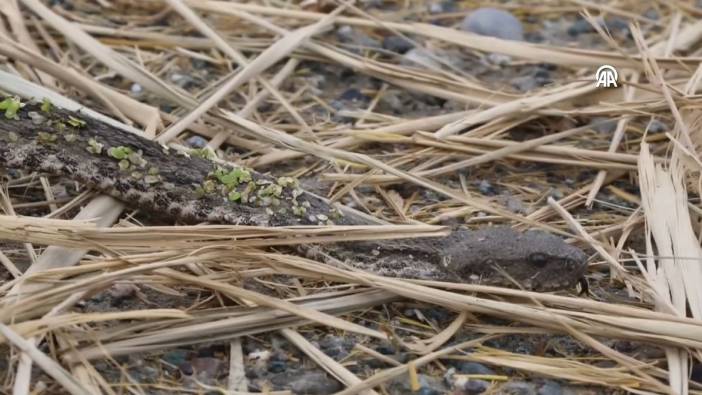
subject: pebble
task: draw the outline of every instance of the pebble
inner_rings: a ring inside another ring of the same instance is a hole
[[[564,391],[561,385],[554,381],[549,380],[544,383],[539,387],[538,391],[538,395],[563,395]]]
[[[189,376],[193,374],[194,370],[192,366],[189,362],[184,362],[177,365],[181,373],[186,376]]]
[[[387,50],[398,53],[403,54],[412,49],[414,46],[412,43],[403,37],[399,36],[386,36],[383,40],[382,47]]]
[[[322,395],[331,394],[340,391],[342,388],[341,384],[324,373],[312,371],[302,374],[301,376],[290,383],[290,388],[295,394],[318,395]]]
[[[460,26],[462,30],[481,35],[494,37],[508,40],[523,41],[524,38],[523,27],[520,21],[509,12],[494,8],[486,7],[477,9],[465,17]]]
[[[507,395],[538,395],[534,384],[530,383],[517,381],[512,381],[514,382],[509,382],[499,388],[500,392],[499,393]]]
[[[455,367],[458,373],[468,375],[495,375],[496,373],[491,369],[482,364],[476,362],[464,361],[450,361],[454,363],[450,364]]]
[[[434,2],[428,5],[428,9],[429,13],[434,14],[438,14],[454,12],[458,11],[457,5],[454,1],[450,1]]]
[[[268,371],[272,373],[280,373],[284,372],[287,368],[288,366],[286,362],[284,361],[271,361],[268,367]]]
[[[199,135],[195,135],[190,137],[186,140],[186,143],[189,147],[194,148],[204,148],[207,144],[207,140]]]
[[[196,81],[191,77],[187,75],[175,72],[169,76],[170,81],[174,83],[180,87],[180,88],[187,89],[187,87],[193,85]]]
[[[628,23],[626,20],[619,18],[604,19],[600,17],[594,19],[599,26],[613,33],[616,32],[629,32]],[[593,33],[597,30],[591,25],[589,21],[583,18],[579,18],[567,29],[567,33],[571,36],[575,37],[584,34]]]
[[[558,200],[562,199],[564,197],[564,193],[558,189],[555,189],[555,188],[550,191],[550,195],[553,199]]]
[[[446,387],[440,380],[434,377],[423,374],[419,374],[418,379],[420,386],[418,390],[413,392],[410,386],[410,379],[406,376],[401,376],[391,380],[388,386],[388,393],[392,395],[404,395],[408,394],[427,395],[437,395],[446,394],[448,389]]]
[[[46,117],[38,112],[32,111],[31,111],[27,113],[28,116],[31,120],[34,125],[39,125],[45,123],[47,119]]]
[[[647,132],[651,134],[654,134],[666,132],[668,130],[668,126],[664,123],[656,119],[653,119],[647,126]]]
[[[355,88],[350,88],[343,92],[338,98],[338,100],[350,102],[366,102],[370,100],[370,98],[362,93],[361,91]]]
[[[391,355],[396,353],[396,349],[390,342],[386,341],[382,341],[381,344],[380,344],[375,347],[375,351],[385,355]]]
[[[580,18],[570,26],[567,31],[570,36],[576,36],[587,33],[592,33],[596,31],[594,27],[586,19]]]
[[[616,128],[617,124],[617,120],[611,120],[607,121],[607,118],[603,117],[596,117],[592,120],[593,128],[594,130],[600,133],[606,134],[610,134],[614,132]]]
[[[467,380],[460,388],[461,393],[467,395],[475,395],[484,393],[490,387],[490,383],[486,381],[482,380],[476,380]]]
[[[484,195],[491,196],[496,194],[494,193],[496,193],[494,188],[490,182],[486,180],[480,180],[477,184],[478,190]]]
[[[133,83],[130,88],[130,93],[134,96],[138,96],[142,94],[144,90],[142,86],[141,85],[137,83]]]
[[[163,355],[162,359],[166,362],[174,366],[178,366],[186,362],[191,352],[187,350],[178,349],[169,351]]]
[[[192,364],[193,371],[197,374],[198,379],[204,382],[209,383],[214,383],[222,368],[223,368],[223,364],[221,360],[217,358],[207,357],[203,357],[199,358],[194,358],[191,364]]]
[[[522,92],[527,92],[544,86],[552,82],[551,72],[543,67],[538,67],[530,73],[526,75],[517,77],[512,79],[511,83],[514,88]]]
[[[649,19],[656,21],[660,18],[660,14],[658,12],[655,8],[649,8],[643,15],[643,16]]]
[[[320,342],[320,346],[321,350],[325,352],[329,357],[340,359],[346,357],[349,353],[350,346],[347,341],[343,338],[336,336],[331,335],[327,335]]]

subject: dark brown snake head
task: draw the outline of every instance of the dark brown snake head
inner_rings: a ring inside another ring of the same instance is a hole
[[[450,272],[467,282],[515,287],[514,280],[524,289],[539,291],[557,290],[571,288],[583,278],[587,268],[587,256],[582,250],[566,243],[559,237],[540,231],[519,232],[506,227],[495,227],[472,231],[458,231],[453,233],[451,245],[442,253],[443,259],[442,265]]]

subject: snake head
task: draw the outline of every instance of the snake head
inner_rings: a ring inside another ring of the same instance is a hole
[[[454,233],[451,244],[442,255],[443,259],[442,265],[451,273],[458,276],[464,281],[492,285],[515,287],[515,282],[525,289],[540,291],[550,291],[570,288],[583,278],[587,268],[587,256],[582,250],[566,243],[560,237],[541,231],[533,230],[522,233],[506,227],[494,227],[473,231],[458,231]]]

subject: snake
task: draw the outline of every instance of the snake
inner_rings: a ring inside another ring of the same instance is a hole
[[[165,217],[186,224],[208,223],[264,226],[335,225],[374,225],[368,217],[352,209],[339,210],[339,206],[302,188],[294,177],[276,177],[217,159],[209,149],[177,150],[99,120],[45,103],[30,102],[6,112],[0,121],[0,168],[27,170],[66,178],[113,197],[144,212]],[[518,231],[507,226],[489,226],[476,229],[457,228],[444,237],[422,237],[376,241],[349,241],[319,245],[322,255],[355,268],[384,276],[512,287],[516,286],[535,291],[553,291],[567,289],[582,281],[587,269],[587,256],[583,250],[566,242],[558,236],[539,230]]]

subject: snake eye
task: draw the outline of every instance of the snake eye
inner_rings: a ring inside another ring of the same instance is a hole
[[[534,253],[530,255],[529,254],[528,258],[528,262],[536,266],[541,267],[545,266],[547,262],[547,256],[541,253]]]

